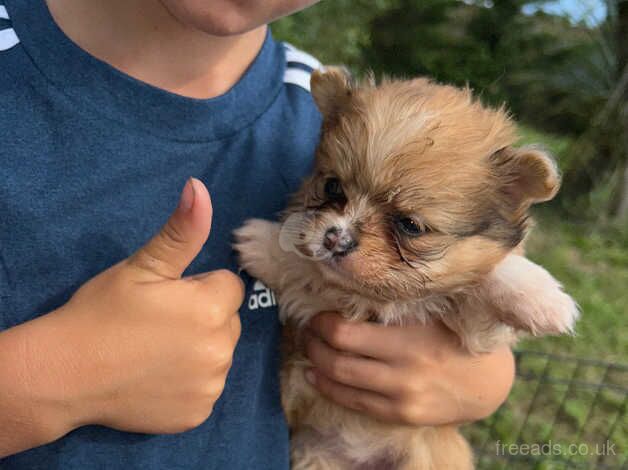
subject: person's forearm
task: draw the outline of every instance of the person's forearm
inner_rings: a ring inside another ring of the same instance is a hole
[[[76,367],[71,358],[72,350],[64,335],[59,316],[56,312],[6,330],[0,333],[0,458],[54,441],[72,430],[76,425],[72,400],[76,392],[70,388],[78,381],[70,377]]]
[[[465,375],[459,379],[459,384],[468,384],[462,389],[464,393],[460,398],[463,405],[460,418],[454,420],[460,424],[484,419],[493,414],[506,400],[514,383],[515,375],[515,365],[514,356],[510,348],[504,345],[493,352],[479,356],[469,356],[469,365]],[[486,379],[490,377],[491,382],[487,387]]]

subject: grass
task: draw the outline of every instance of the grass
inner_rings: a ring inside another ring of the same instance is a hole
[[[628,321],[626,309],[628,302],[628,227],[602,226],[587,221],[569,220],[553,210],[541,209],[536,214],[537,225],[527,243],[528,258],[542,265],[564,284],[565,290],[577,300],[582,312],[574,337],[558,337],[524,340],[517,349],[536,352],[520,354],[518,364],[518,379],[507,403],[490,419],[464,428],[475,449],[482,450],[478,463],[480,469],[509,469],[620,468],[628,462],[628,423],[625,418],[628,383]],[[569,139],[558,136],[553,136],[523,127],[521,143],[540,143],[559,157],[569,146]],[[514,456],[506,451],[507,460],[497,455],[498,441],[504,444],[538,445]],[[615,454],[599,455],[607,438],[615,445]],[[587,455],[570,452],[569,444],[586,445]],[[549,358],[544,353],[554,354],[574,359]],[[535,449],[541,455],[532,455]],[[543,449],[551,453],[543,455]]]
[[[628,333],[626,311],[628,303],[628,229],[615,227],[598,228],[562,220],[559,216],[542,212],[537,218],[538,223],[528,242],[527,249],[529,258],[545,267],[564,284],[565,290],[575,298],[581,309],[581,317],[577,325],[575,337],[560,337],[526,341],[521,345],[525,348],[567,354],[615,362],[628,362]]]

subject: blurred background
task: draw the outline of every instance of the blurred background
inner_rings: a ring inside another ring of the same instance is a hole
[[[626,417],[628,378],[628,133],[628,0],[572,0],[550,1],[499,0],[328,0],[273,24],[273,34],[329,64],[346,64],[358,77],[367,71],[399,77],[429,76],[441,82],[463,86],[468,84],[484,102],[497,106],[505,103],[520,124],[521,143],[541,143],[555,154],[563,174],[562,190],[557,199],[535,210],[537,226],[528,243],[528,256],[551,271],[581,306],[582,314],[575,337],[524,341],[518,348],[518,380],[508,403],[491,419],[466,429],[479,456],[479,468],[628,468],[628,421]],[[561,447],[540,455],[498,448],[498,443],[557,444]]]

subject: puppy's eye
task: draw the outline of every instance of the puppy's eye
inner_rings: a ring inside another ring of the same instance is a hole
[[[327,199],[331,201],[342,201],[346,199],[342,186],[338,178],[328,178],[325,183],[324,191]]]
[[[396,226],[398,231],[410,237],[417,237],[422,234],[427,232],[429,230],[424,225],[417,222],[411,218],[407,217],[397,217],[395,221]]]

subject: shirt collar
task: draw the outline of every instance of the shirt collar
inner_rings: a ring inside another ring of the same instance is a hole
[[[160,89],[129,76],[89,54],[73,42],[55,23],[44,0],[4,0],[15,30],[23,46],[35,65],[46,77],[50,85],[56,88],[78,105],[90,107],[94,115],[102,114],[127,126],[140,127],[151,133],[172,139],[184,141],[208,141],[224,138],[251,124],[270,106],[282,87],[285,64],[285,53],[283,47],[272,39],[270,29],[258,54],[239,81],[227,93],[211,99],[197,99],[185,97]]]

